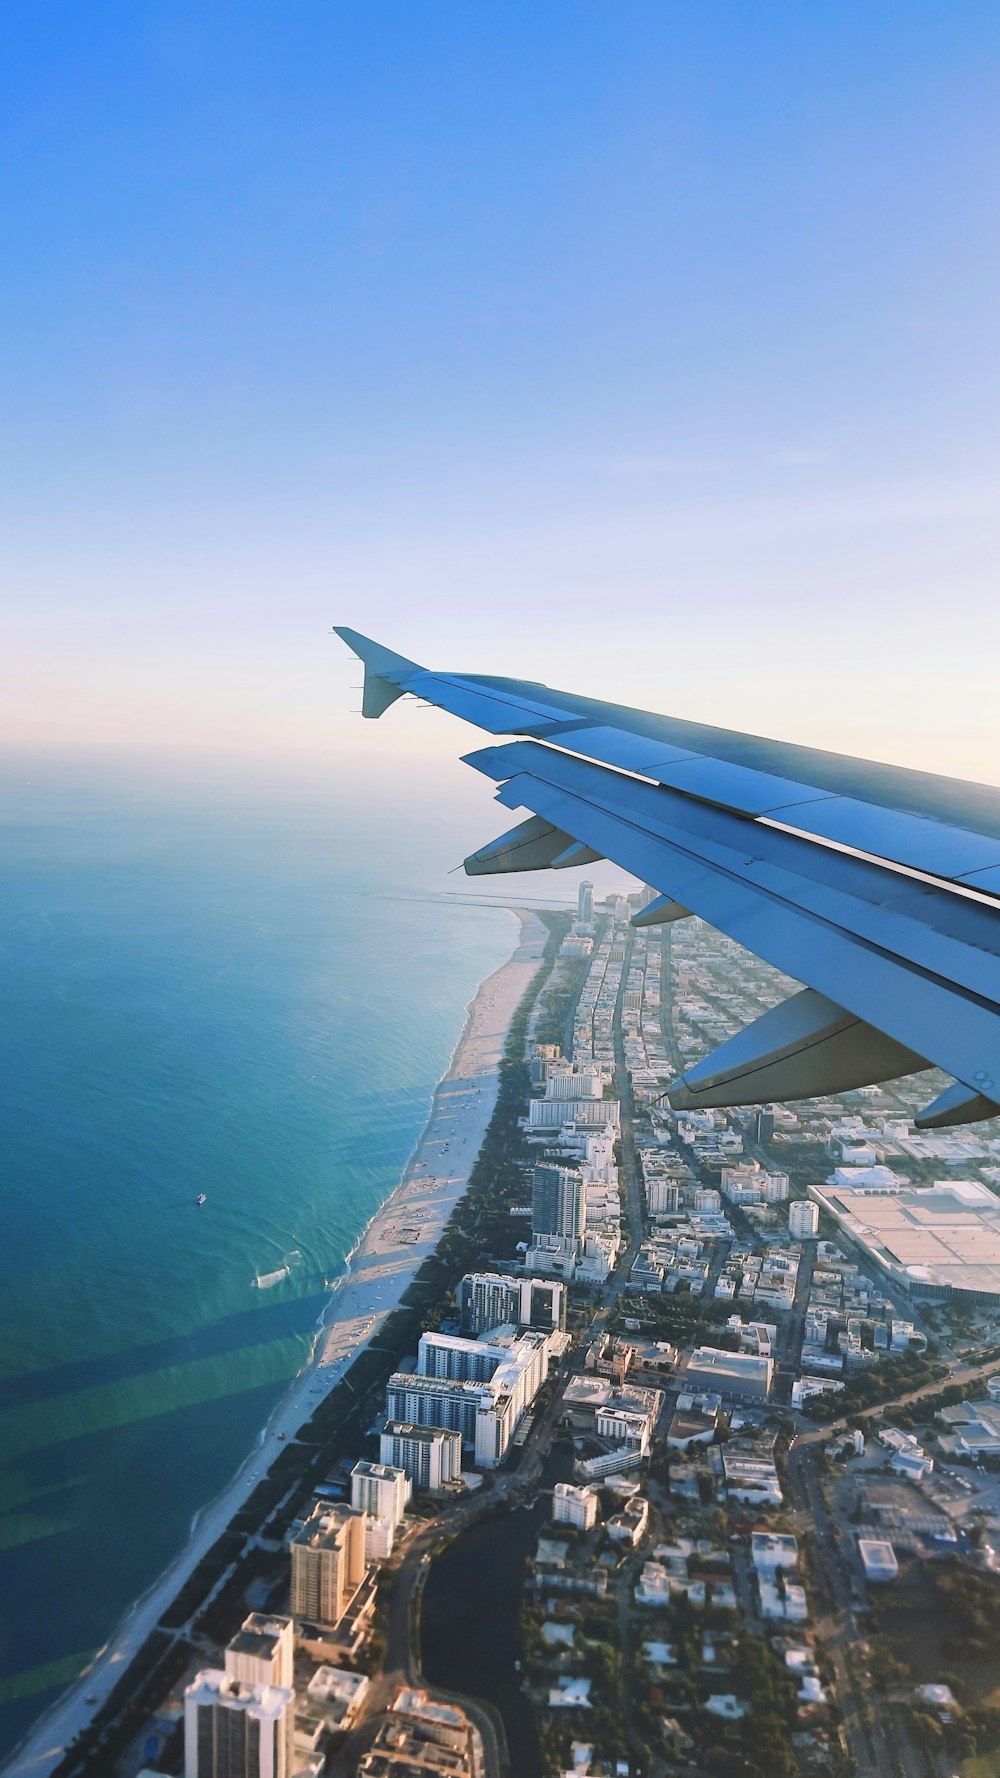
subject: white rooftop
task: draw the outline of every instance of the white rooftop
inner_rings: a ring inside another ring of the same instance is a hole
[[[985,1184],[973,1179],[938,1181],[929,1187],[875,1193],[857,1190],[837,1179],[813,1190],[820,1203],[889,1270],[905,1284],[917,1282],[941,1289],[984,1293],[1000,1297],[1000,1200]]]

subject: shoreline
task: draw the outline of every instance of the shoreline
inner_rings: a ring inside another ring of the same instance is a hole
[[[427,1258],[434,1252],[453,1210],[465,1192],[497,1101],[500,1065],[509,1026],[526,989],[540,967],[549,930],[531,909],[511,908],[521,925],[512,955],[481,982],[470,1004],[447,1068],[435,1087],[425,1125],[397,1184],[356,1239],[319,1318],[308,1357],[260,1431],[255,1444],[222,1492],[195,1512],[187,1542],[148,1590],[130,1606],[96,1657],[38,1719],[0,1767],[10,1778],[44,1778],[105,1700],[182,1585],[254,1491],[275,1456],[284,1449],[361,1352],[375,1338]]]

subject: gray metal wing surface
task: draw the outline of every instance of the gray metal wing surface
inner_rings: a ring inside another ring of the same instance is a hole
[[[364,714],[375,717],[409,693],[496,735],[520,738],[465,757],[499,785],[499,802],[531,817],[466,859],[468,874],[565,866],[605,856],[661,891],[662,905],[640,916],[644,924],[693,912],[807,986],[692,1068],[669,1092],[674,1106],[743,1104],[814,1096],[938,1066],[955,1081],[916,1121],[928,1128],[1000,1113],[1000,790],[697,724],[561,692],[530,681],[432,672],[346,628],[336,631],[365,663]]]

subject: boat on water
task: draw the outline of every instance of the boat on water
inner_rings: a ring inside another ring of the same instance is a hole
[[[195,1201],[197,1206],[203,1206],[207,1201],[207,1194],[203,1192],[198,1194]]]

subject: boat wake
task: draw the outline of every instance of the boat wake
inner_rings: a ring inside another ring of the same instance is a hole
[[[264,1290],[272,1288],[291,1276],[301,1263],[302,1257],[300,1250],[292,1250],[285,1258],[281,1266],[269,1272],[257,1274],[254,1279],[254,1286],[260,1290]]]

